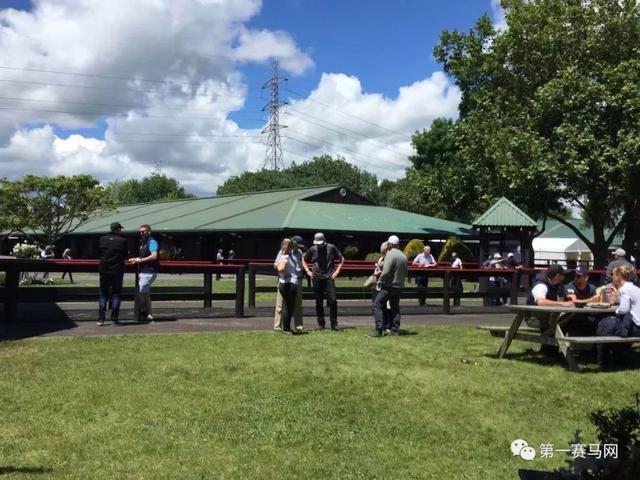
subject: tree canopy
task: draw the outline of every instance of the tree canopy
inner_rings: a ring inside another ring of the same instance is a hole
[[[159,200],[164,200],[188,198],[192,198],[193,195],[185,192],[184,188],[180,186],[176,179],[168,177],[161,173],[155,172],[141,180],[132,179],[112,182],[106,187],[116,204],[120,205],[124,204],[143,203]]]
[[[263,169],[257,172],[245,172],[239,176],[231,177],[218,188],[218,195],[222,195],[255,192],[270,190],[333,184],[341,184],[375,203],[380,203],[382,199],[376,176],[360,169],[340,156],[332,157],[328,155],[323,155],[301,164],[292,163],[291,166],[281,171],[276,171]]]
[[[460,119],[453,130],[457,172],[472,173],[479,199],[507,196],[535,217],[549,216],[565,224],[592,249],[597,264],[602,265],[607,256],[607,250],[617,232],[629,227],[639,204],[640,189],[633,187],[640,170],[640,12],[635,0],[503,0],[507,29],[497,32],[488,16],[483,16],[469,32],[444,31],[434,51],[436,58],[461,89]],[[582,209],[593,230],[593,242],[557,213],[568,206]]]
[[[48,244],[52,244],[66,234],[72,232],[83,222],[95,215],[108,211],[114,206],[109,194],[94,178],[88,175],[45,177],[26,175],[21,180],[11,181],[4,179],[0,180],[0,217],[4,217],[5,227],[10,231],[22,233],[27,236],[40,238]]]

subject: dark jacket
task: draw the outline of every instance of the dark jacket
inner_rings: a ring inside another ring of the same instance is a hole
[[[151,253],[149,246],[153,243],[154,247],[154,251],[158,252],[158,246],[157,242],[153,237],[149,236],[146,240],[140,244],[139,253],[139,257],[142,258],[148,257]],[[141,273],[157,273],[159,265],[159,260],[157,259],[155,260],[138,264],[138,271]]]
[[[124,274],[124,264],[128,256],[128,243],[126,239],[118,235],[111,234],[100,237],[98,246],[100,257],[99,272],[107,274]]]
[[[542,283],[546,285],[548,289],[545,298],[548,300],[558,301],[558,295],[560,294],[564,296],[564,285],[560,284],[552,285],[548,277],[547,276],[546,272],[541,272],[536,275],[530,291],[529,296],[527,300],[527,305],[536,305],[535,299],[534,299],[532,291],[535,286]]]

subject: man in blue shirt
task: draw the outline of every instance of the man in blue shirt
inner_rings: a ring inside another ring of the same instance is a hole
[[[411,265],[415,266],[428,268],[437,267],[437,263],[434,257],[431,253],[431,247],[427,244],[423,249],[423,253],[416,256]],[[424,274],[418,274],[416,277],[416,286],[424,288],[420,292],[419,301],[419,305],[426,305],[426,290],[428,286],[428,276]]]
[[[152,283],[156,280],[159,263],[158,253],[159,249],[158,242],[151,235],[151,227],[146,224],[142,224],[139,229],[140,240],[139,257],[130,259],[132,263],[138,264],[138,272],[139,288],[136,297],[134,309],[134,315],[138,321],[153,321],[153,317],[151,314],[151,305],[150,292]]]

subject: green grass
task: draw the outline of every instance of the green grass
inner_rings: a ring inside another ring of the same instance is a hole
[[[368,340],[360,329],[287,337],[269,332],[232,332],[192,335],[130,336],[37,339],[4,343],[0,349],[0,466],[4,478],[101,479],[128,478],[144,479],[279,478],[340,479],[350,478],[517,479],[517,468],[551,469],[563,465],[564,457],[528,462],[510,455],[509,444],[518,437],[532,444],[551,443],[564,449],[578,427],[592,444],[596,440],[587,418],[591,410],[629,405],[640,381],[637,370],[581,374],[568,372],[558,358],[547,364],[536,363],[537,357],[522,357],[523,345],[516,342],[511,359],[493,359],[499,341],[471,328],[450,327],[446,328],[412,328],[408,336]],[[462,357],[473,359],[478,365],[461,363]]]

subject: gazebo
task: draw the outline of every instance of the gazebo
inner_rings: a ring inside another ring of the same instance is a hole
[[[481,263],[491,252],[491,243],[497,243],[494,251],[505,252],[505,245],[508,240],[518,240],[521,252],[521,264],[528,267],[533,267],[533,251],[532,242],[537,230],[537,222],[506,198],[502,197],[497,201],[484,213],[472,223],[472,228],[479,232],[479,258]]]

